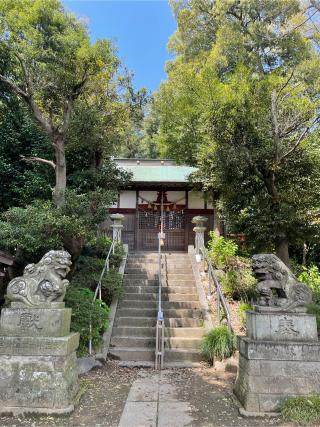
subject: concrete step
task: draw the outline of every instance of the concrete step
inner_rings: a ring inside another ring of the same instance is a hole
[[[157,316],[157,309],[135,308],[119,308],[117,311],[117,317],[148,317],[152,318]],[[202,319],[201,310],[197,309],[164,309],[164,318],[193,318]]]
[[[154,326],[144,327],[128,326],[124,326],[120,327],[118,326],[113,328],[113,335],[116,337],[126,336],[145,337],[153,337],[156,333],[155,328],[155,324]],[[189,327],[183,328],[165,327],[165,336],[169,337],[192,338],[202,338],[204,333],[204,329],[200,327]]]
[[[125,274],[135,274],[133,275],[140,274],[149,273],[158,274],[158,267],[154,267],[149,265],[143,265],[135,267],[132,267],[129,265],[126,266]],[[187,265],[175,265],[169,266],[166,268],[162,268],[161,271],[163,275],[165,272],[172,273],[183,273],[194,274],[190,265],[186,264]]]
[[[191,286],[195,287],[196,285],[195,280],[191,279],[187,279],[189,280],[174,280],[168,281],[166,280],[162,281],[162,287],[165,288],[167,287],[170,288],[178,287],[183,286],[181,287],[187,286]]]
[[[154,363],[155,357],[155,351],[150,349],[138,348],[123,348],[115,347],[109,349],[109,357],[117,359],[122,361],[133,362],[139,363],[139,366],[146,366],[140,363],[142,362],[149,362]],[[191,363],[198,363],[203,360],[199,352],[188,349],[184,350],[176,349],[170,349],[165,351],[164,362],[164,366],[167,367],[173,366],[176,367],[189,367]]]
[[[114,327],[156,327],[156,317],[127,317],[115,317]],[[202,319],[196,318],[165,318],[165,325],[167,329],[167,327],[178,328],[192,328],[201,327],[203,323]]]
[[[142,279],[157,280],[158,280],[158,277],[156,272],[152,272],[146,271],[142,272],[142,271],[134,273],[127,273],[127,271],[125,271],[124,276],[125,281],[128,278],[136,280]]]
[[[158,261],[152,261],[148,260],[147,262],[144,261],[140,262],[132,261],[128,260],[126,264],[126,269],[153,269],[158,270],[158,265],[159,267]],[[178,261],[168,261],[166,262],[162,261],[161,266],[162,264],[162,268],[174,269],[176,267],[180,269],[185,268],[189,268],[187,269],[192,270],[191,264],[189,258],[188,260]]]
[[[189,349],[167,349],[166,351],[165,349],[164,361],[165,365],[172,362],[180,362],[184,363],[195,362],[199,362],[203,360],[200,353],[197,351],[192,351]]]
[[[113,336],[111,340],[111,346],[121,348],[121,347],[140,348],[151,348],[155,349],[156,343],[156,337],[154,336],[149,337],[123,336]],[[165,337],[165,349],[192,349],[197,351],[200,349],[201,339],[199,338],[192,338],[170,337]]]
[[[123,347],[128,348],[126,347],[133,348],[150,348],[155,350],[156,340],[155,336],[153,337],[123,337],[113,336],[110,343],[110,347],[114,347],[121,348]]]
[[[138,361],[136,362],[146,361],[155,362],[155,349],[143,348],[121,347],[110,347],[108,355],[112,358],[124,361]]]
[[[132,253],[129,255],[129,259],[139,259],[143,260],[148,259],[158,259],[158,252],[150,252],[148,253]],[[162,252],[162,257],[166,257],[168,259],[185,259],[190,257],[187,253],[183,252],[179,253],[179,252],[172,253],[174,252],[169,253],[167,252]]]
[[[148,279],[147,278],[141,279],[142,278],[138,279],[134,278],[131,276],[126,276],[125,278],[124,276],[123,282],[124,286],[128,286],[126,285],[133,286],[158,286],[159,283],[158,280]]]
[[[125,286],[125,294],[127,295],[134,294],[138,294],[140,295],[157,293],[158,289],[158,285],[157,287],[153,286]],[[195,294],[196,290],[196,286],[183,286],[169,287],[165,286],[167,287],[162,287],[162,289],[163,295],[176,294]]]
[[[192,293],[191,294],[185,293],[174,293],[162,292],[162,299],[163,301],[178,302],[197,302],[199,301],[198,294]],[[158,293],[154,292],[155,293],[130,293],[126,292],[124,298],[124,300],[129,300],[152,301],[158,301]]]
[[[192,350],[200,351],[201,341],[202,341],[200,337],[194,338],[173,337],[166,337],[165,340],[165,350],[168,349],[194,349]]]
[[[194,279],[193,273],[191,274],[190,274],[183,272],[179,273],[175,272],[169,272],[167,273],[167,277],[169,281],[169,282],[175,280],[182,281],[190,279]]]
[[[157,309],[158,303],[155,299],[154,301],[142,300],[127,300],[125,299],[120,301],[119,306],[120,309],[128,308],[132,308],[153,309],[151,308]],[[184,302],[178,301],[162,301],[162,307],[164,310],[169,309],[199,309],[200,305],[199,301]]]
[[[126,276],[124,279],[124,286],[158,286],[159,283],[158,280],[151,279],[145,278],[136,278],[133,276]],[[189,277],[188,279],[182,279],[184,280],[177,279],[173,281],[173,280],[169,282],[164,278],[163,277],[162,284],[164,286],[166,286],[168,282],[170,284],[168,285],[187,286],[195,286],[195,281],[193,277]]]

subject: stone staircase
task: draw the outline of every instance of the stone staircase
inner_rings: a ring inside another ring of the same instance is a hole
[[[134,253],[129,255],[124,278],[125,293],[123,299],[119,302],[114,323],[109,351],[109,356],[121,360],[123,364],[153,366],[155,357],[157,302],[158,298],[158,282],[157,278],[158,264],[158,253]],[[201,338],[204,333],[202,315],[197,290],[189,256],[184,253],[165,253],[163,265],[162,304],[165,321],[165,366],[189,366],[193,365],[201,360],[199,352]]]

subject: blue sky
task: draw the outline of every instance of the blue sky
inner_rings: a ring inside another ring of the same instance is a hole
[[[135,75],[134,81],[136,88],[145,87],[152,92],[159,87],[160,82],[166,78],[164,69],[165,63],[170,57],[166,47],[169,38],[175,30],[176,24],[167,0],[63,0],[64,6],[78,16],[87,19],[90,33],[93,41],[99,38],[110,38],[114,40],[118,49],[118,55],[129,70],[133,71]]]

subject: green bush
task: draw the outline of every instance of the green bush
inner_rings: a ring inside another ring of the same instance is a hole
[[[212,366],[215,358],[222,360],[226,358],[231,357],[236,349],[236,339],[232,332],[230,332],[227,326],[219,326],[209,331],[203,338],[201,346],[201,352],[204,357]]]
[[[318,333],[320,333],[320,305],[316,304],[311,304],[307,306],[307,312],[316,316],[316,321],[317,325]]]
[[[320,421],[320,396],[316,395],[311,396],[291,397],[285,400],[281,407],[281,414],[284,420],[290,422],[294,422],[301,426],[319,425]]]
[[[66,216],[61,214],[60,210],[56,209],[51,202],[46,202],[38,200],[24,208],[11,208],[2,215],[0,223],[0,248],[15,254],[17,249],[22,262],[38,262],[45,252],[51,249],[61,249],[64,245],[64,235],[71,235],[80,240],[84,238],[86,232],[86,228],[82,220],[75,215]]]
[[[303,283],[307,284],[308,286],[312,291],[313,298],[313,302],[317,304],[320,304],[320,273],[318,267],[314,265],[309,266],[308,268],[304,267],[303,272],[299,275],[298,280]]]
[[[71,282],[73,287],[82,288],[89,288],[93,291],[95,291],[100,279],[103,268],[105,263],[104,259],[97,258],[90,256],[81,256],[79,259],[75,275],[73,277]],[[119,298],[123,295],[123,290],[122,277],[115,269],[111,268],[108,273],[106,272],[101,283],[102,291],[102,299],[109,305],[114,297]]]
[[[216,268],[224,268],[228,262],[228,260],[236,255],[238,248],[237,244],[231,240],[227,239],[226,240],[223,236],[219,236],[217,232],[212,231],[209,233],[211,240],[208,241],[209,254]]]
[[[238,312],[238,316],[242,327],[245,328],[246,326],[246,313],[247,311],[252,309],[252,308],[251,304],[244,302],[243,302],[239,304],[237,312]]]
[[[87,355],[90,336],[90,318],[92,323],[91,335],[93,348],[96,348],[102,342],[102,334],[108,326],[108,322],[109,308],[103,301],[97,300],[93,303],[94,294],[90,289],[84,288],[73,288],[71,285],[67,290],[65,300],[66,306],[72,308],[71,327],[71,332],[79,332],[80,336],[80,341],[78,351],[79,356]]]
[[[92,236],[90,240],[87,243],[83,251],[84,256],[88,256],[105,259],[106,256],[109,250],[112,243],[112,239],[106,236]]]
[[[253,277],[249,268],[240,268],[237,270],[230,270],[225,272],[221,277],[221,284],[224,295],[228,298],[236,300],[240,300],[249,301],[255,296],[256,288],[256,281],[254,277]]]
[[[102,299],[108,303],[110,304],[113,298],[121,298],[123,295],[124,290],[123,287],[123,282],[122,277],[116,270],[112,269],[111,269],[108,274],[105,275],[101,283],[102,291]]]

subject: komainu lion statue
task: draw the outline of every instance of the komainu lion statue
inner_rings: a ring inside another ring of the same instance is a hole
[[[286,265],[276,256],[272,254],[257,254],[252,257],[252,267],[253,275],[257,280],[258,306],[267,306],[272,307],[277,310],[296,311],[303,311],[305,306],[312,302],[312,297],[311,290],[304,284],[299,282],[298,280]]]
[[[19,302],[31,307],[35,307],[39,305],[48,304],[55,302],[62,302],[64,298],[69,281],[64,279],[70,270],[71,262],[71,257],[68,252],[61,250],[51,250],[43,256],[41,260],[36,264],[30,264],[25,267],[23,276],[15,278],[10,281],[7,290],[7,298],[12,302]]]

